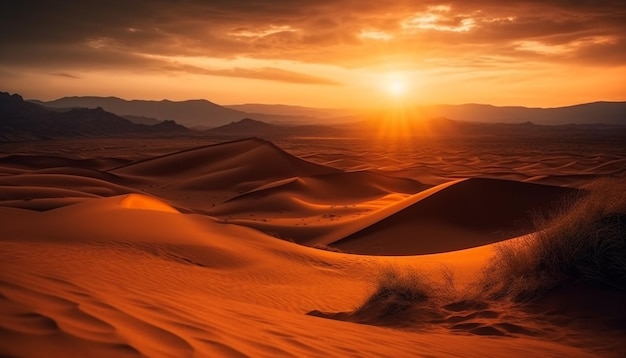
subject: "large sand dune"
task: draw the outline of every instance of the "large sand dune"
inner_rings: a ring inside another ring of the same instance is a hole
[[[146,151],[137,151],[137,143],[104,141],[113,149],[108,152],[90,150],[99,144],[83,140],[67,143],[77,154],[59,154],[59,147],[50,147],[50,154],[35,144],[32,154],[22,147],[19,155],[0,156],[0,355],[32,357],[50,356],[259,357],[296,356],[412,357],[416,356],[459,357],[557,357],[624,356],[623,330],[595,325],[620,306],[609,294],[601,317],[587,316],[575,305],[554,315],[520,310],[515,304],[497,301],[469,302],[458,296],[453,302],[426,308],[418,305],[394,315],[367,300],[385,269],[411,270],[433,281],[441,281],[442,266],[460,291],[471,288],[495,250],[491,243],[533,233],[527,224],[533,212],[546,211],[563,197],[576,192],[592,177],[623,171],[624,158],[614,153],[581,159],[578,152],[547,154],[549,165],[530,166],[526,151],[505,160],[452,148],[440,162],[435,157],[407,169],[403,160],[373,153],[366,158],[344,146],[311,145],[303,160],[261,139],[244,140],[185,148],[186,143],[145,141]],[[555,293],[553,302],[570,302],[571,293]],[[302,245],[331,247],[361,255],[320,250]],[[419,162],[419,150],[404,155],[405,160]],[[305,151],[293,142],[294,153]]]
[[[190,190],[231,189],[239,190],[250,189],[270,181],[297,176],[307,176],[337,172],[338,170],[304,161],[281,150],[269,142],[255,138],[187,150],[122,166],[113,170],[114,173],[144,177],[154,177],[176,183],[176,187]]]
[[[436,187],[426,197],[423,193],[407,199],[368,218],[367,226],[338,240],[332,242],[332,246],[352,252],[393,255],[438,253],[468,248],[495,242],[522,234],[527,234],[533,213],[545,212],[566,195],[572,193],[571,189],[561,187],[541,185],[496,179],[471,178]],[[359,223],[362,227],[366,223]]]

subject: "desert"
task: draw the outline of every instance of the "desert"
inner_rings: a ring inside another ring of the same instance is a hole
[[[327,357],[626,358],[626,26],[624,0],[576,1],[405,0],[165,1],[20,0],[3,2],[0,12],[0,358],[120,357]]]
[[[581,142],[550,153],[551,142],[540,152],[511,145],[528,138],[510,138],[484,146],[484,138],[464,138],[435,145],[437,138],[412,139],[412,149],[373,142],[366,146],[359,140],[284,138],[277,144],[258,138],[230,140],[190,138],[86,138],[1,144],[2,278],[2,353],[11,356],[468,356],[620,356],[624,354],[623,285],[623,265],[624,165],[626,157],[623,146]],[[615,256],[616,267],[601,277],[582,273],[553,284],[552,271],[533,277],[516,265],[531,265],[537,239],[547,227],[532,226],[533,215],[545,215],[551,226],[561,218],[576,231],[576,218],[567,219],[577,204],[594,208],[581,214],[597,221],[616,219]],[[552,219],[565,198],[575,203]],[[548,280],[523,287],[524,280]]]

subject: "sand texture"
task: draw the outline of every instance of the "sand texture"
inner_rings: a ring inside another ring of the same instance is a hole
[[[0,356],[15,357],[463,357],[625,357],[626,317],[623,292],[579,283],[553,291],[531,304],[494,296],[471,296],[501,242],[521,243],[537,234],[532,217],[553,211],[563,199],[586,196],[594,179],[611,176],[625,178],[626,156],[623,146],[588,144],[557,146],[463,139],[445,144],[428,138],[419,144],[353,141],[315,138],[269,141],[255,138],[224,142],[166,139],[87,139],[0,145]],[[397,272],[415,273],[448,293],[445,299],[422,300],[393,293],[376,295],[382,281],[406,277]]]

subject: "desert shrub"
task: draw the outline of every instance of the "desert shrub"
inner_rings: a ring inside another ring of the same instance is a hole
[[[561,287],[574,282],[584,282],[606,286],[626,292],[626,177],[599,180],[586,187],[587,193],[565,201],[557,213],[550,216],[538,216],[534,221],[536,233],[523,238],[504,242],[496,245],[496,253],[486,269],[482,283],[483,290],[493,298],[509,297],[517,301],[527,301],[538,297],[554,288]]]
[[[430,321],[440,318],[439,313],[439,308],[442,302],[448,302],[450,293],[454,291],[454,281],[451,271],[445,267],[442,271],[443,281],[432,281],[432,274],[423,274],[418,270],[405,267],[391,266],[382,267],[375,284],[374,290],[360,307],[351,313],[352,320],[376,324],[387,322],[395,324],[411,323]]]
[[[429,301],[432,297],[433,291],[430,284],[423,276],[416,272],[402,271],[396,268],[391,267],[387,267],[382,270],[376,283],[376,287],[374,291],[358,309],[353,313],[357,318],[362,315],[365,320],[388,320],[397,321],[398,318],[404,316],[417,305],[422,305]]]
[[[368,303],[376,302],[399,303],[417,303],[427,301],[431,296],[433,292],[431,285],[428,280],[417,271],[406,269],[402,270],[391,266],[387,266],[382,269],[378,279],[376,289],[368,299]]]

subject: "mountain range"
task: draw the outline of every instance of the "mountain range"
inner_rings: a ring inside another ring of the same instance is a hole
[[[115,97],[66,97],[47,102],[37,101],[32,102],[53,108],[100,108],[120,116],[127,116],[146,117],[161,120],[173,120],[189,128],[198,127],[209,128],[224,125],[248,117],[247,113],[223,107],[206,100],[191,100],[178,102],[167,100],[156,101],[140,100],[126,100]]]
[[[340,109],[320,109],[297,106],[253,104],[222,106],[206,100],[168,101],[126,100],[114,97],[65,97],[53,101],[45,102],[33,100],[33,102],[52,108],[72,108],[76,107],[91,108],[100,107],[119,116],[144,117],[160,120],[173,120],[187,127],[203,129],[214,128],[248,118],[276,124],[329,124],[355,122],[363,119],[380,117],[382,111],[363,111]],[[409,107],[406,111],[413,119],[420,120],[434,118],[447,118],[460,121],[495,123],[518,123],[529,122],[545,125],[580,124],[626,124],[626,102],[596,102],[556,108],[501,107],[481,104],[419,106]]]
[[[116,98],[84,97],[69,97],[50,102],[26,101],[19,95],[0,92],[0,142],[63,138],[130,136],[205,136],[227,138],[256,137],[272,138],[299,137],[364,137],[385,135],[389,137],[442,136],[491,136],[559,134],[593,136],[599,135],[607,140],[614,137],[621,141],[626,133],[626,102],[601,102],[561,108],[545,109],[518,107],[499,107],[480,105],[417,107],[398,113],[386,111],[347,115],[345,111],[333,113],[345,116],[332,117],[332,110],[317,110],[304,107],[277,105],[246,105],[240,108],[255,111],[262,110],[275,113],[265,113],[263,118],[280,118],[283,122],[261,121],[257,115],[251,117],[245,112],[223,107],[208,101],[201,100],[177,102],[167,101],[127,101]],[[196,124],[193,130],[166,118],[173,117],[187,119],[186,123]],[[99,104],[110,104],[120,112],[114,113],[103,107],[88,108]],[[295,118],[308,118],[307,124],[287,120]],[[158,113],[159,108],[168,108],[162,114]],[[450,116],[436,116],[437,113],[448,113]],[[133,114],[123,113],[130,109]]]
[[[462,121],[497,123],[515,123],[532,122],[537,124],[550,125],[579,124],[626,124],[626,102],[594,102],[569,106],[552,108],[532,108],[517,106],[508,106],[502,107],[480,104],[446,105],[427,106],[415,107],[415,114],[424,118],[437,117],[444,117]]]
[[[189,134],[190,130],[172,121],[164,121],[154,125],[137,124],[100,108],[74,108],[62,111],[49,109],[34,103],[26,101],[19,95],[0,92],[0,142],[65,138],[122,136],[138,136],[147,135],[154,136]]]

